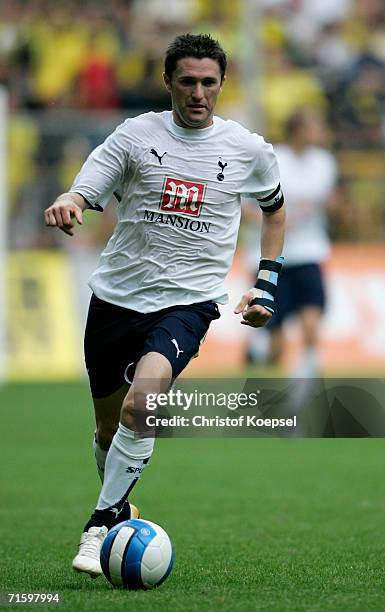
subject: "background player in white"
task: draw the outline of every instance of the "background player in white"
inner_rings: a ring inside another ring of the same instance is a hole
[[[296,111],[288,120],[286,126],[286,143],[274,146],[280,168],[281,182],[285,195],[287,218],[284,255],[285,263],[276,297],[276,311],[269,324],[273,362],[280,360],[284,347],[283,322],[290,316],[296,316],[300,324],[303,346],[299,359],[292,369],[292,375],[299,378],[317,377],[320,373],[319,352],[319,341],[321,318],[325,306],[326,294],[322,265],[330,254],[330,242],[328,234],[328,208],[332,203],[338,175],[337,165],[333,155],[326,147],[328,136],[326,126],[321,116],[310,109],[303,108]]]
[[[214,116],[215,103],[225,81],[226,55],[217,42],[208,35],[188,35],[178,36],[168,48],[165,59],[164,82],[171,95],[172,112],[148,113],[126,121],[89,156],[68,193],[62,194],[45,212],[46,225],[57,226],[71,236],[75,222],[82,224],[82,212],[87,208],[102,210],[114,193],[117,203],[118,223],[89,282],[93,291],[85,334],[85,356],[96,416],[95,456],[103,485],[95,510],[84,528],[78,553],[73,562],[74,570],[100,575],[99,550],[108,528],[117,522],[137,515],[137,509],[125,501],[153,452],[154,439],[136,434],[145,431],[145,394],[166,390],[195,354],[212,320],[219,317],[217,304],[228,300],[223,282],[233,259],[240,219],[241,195],[257,198],[264,213],[261,242],[261,260],[256,285],[243,296],[235,310],[242,318],[242,323],[256,327],[265,325],[274,310],[274,295],[281,263],[284,228],[283,196],[280,189],[277,163],[271,146],[238,124]]]

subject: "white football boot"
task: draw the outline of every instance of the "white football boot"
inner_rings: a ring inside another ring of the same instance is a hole
[[[100,551],[104,540],[108,532],[108,528],[105,526],[93,526],[87,531],[82,533],[79,546],[79,550],[72,563],[72,567],[75,571],[88,573],[92,578],[96,578],[103,573],[100,562]],[[137,507],[130,503],[131,518],[139,518],[140,513]]]
[[[82,534],[79,546],[79,550],[72,563],[72,567],[75,571],[88,573],[90,576],[95,578],[103,573],[100,563],[100,550],[108,531],[107,526],[96,527],[98,526],[94,526]]]

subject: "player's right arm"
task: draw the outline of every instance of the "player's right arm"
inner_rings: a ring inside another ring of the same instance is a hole
[[[130,145],[124,134],[126,122],[123,122],[104,142],[91,152],[80,170],[68,192],[60,195],[52,205],[45,210],[45,222],[47,226],[56,226],[69,235],[73,235],[73,230],[75,223],[83,224],[82,213],[87,208],[94,210],[103,211],[114,193],[115,194],[127,168]]]
[[[73,234],[73,229],[76,221],[80,226],[83,222],[83,211],[88,207],[88,203],[82,195],[74,192],[68,192],[60,195],[51,206],[46,209],[44,213],[45,223],[48,226],[57,227],[72,237]]]

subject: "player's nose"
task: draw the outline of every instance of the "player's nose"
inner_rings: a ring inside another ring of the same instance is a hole
[[[203,87],[201,83],[196,83],[192,92],[192,98],[195,100],[201,100],[204,96]]]

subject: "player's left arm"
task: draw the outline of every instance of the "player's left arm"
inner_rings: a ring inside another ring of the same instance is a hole
[[[261,242],[261,258],[255,286],[245,293],[234,311],[237,314],[242,313],[243,319],[240,323],[253,327],[262,327],[268,322],[274,312],[274,297],[280,271],[282,266],[283,258],[281,255],[283,248],[285,225],[285,210],[283,205],[279,209],[273,212],[263,211]]]

